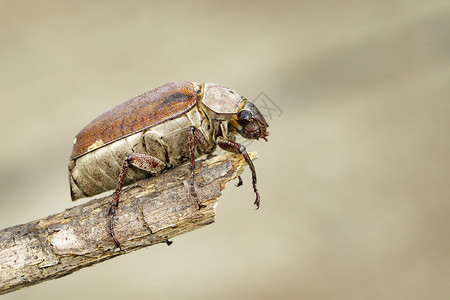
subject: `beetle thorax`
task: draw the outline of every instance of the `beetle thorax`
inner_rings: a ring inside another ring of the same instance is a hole
[[[229,88],[225,87],[221,85],[210,83],[205,83],[203,87],[202,104],[209,108],[213,112],[216,114],[219,120],[221,115],[237,114],[240,105],[244,98],[239,94],[235,91]]]
[[[204,83],[202,87],[201,103],[202,109],[207,116],[214,131],[214,138],[220,136],[233,139],[232,135],[236,133],[229,130],[229,121],[235,116],[244,100],[242,96],[232,89],[217,84],[209,83]]]

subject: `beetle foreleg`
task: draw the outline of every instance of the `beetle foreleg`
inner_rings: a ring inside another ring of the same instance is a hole
[[[110,219],[110,234],[114,241],[116,246],[120,248],[120,244],[115,236],[114,229],[114,219],[117,207],[118,207],[120,193],[123,187],[124,182],[129,166],[131,165],[151,173],[158,173],[162,171],[166,164],[158,158],[145,154],[133,152],[127,156],[123,163],[119,178],[113,198],[109,211]]]
[[[249,166],[252,173],[252,183],[254,191],[256,195],[256,199],[254,203],[255,204],[257,209],[259,208],[260,204],[260,196],[257,189],[256,185],[257,181],[256,172],[253,164],[246,150],[245,146],[236,142],[234,142],[220,137],[216,140],[218,141],[218,145],[223,149],[230,152],[242,154],[246,161]],[[241,179],[238,184],[238,186],[242,183]]]
[[[194,141],[198,143],[205,151],[208,149],[209,144],[202,132],[197,128],[194,126],[190,126],[189,129],[189,143],[190,155],[191,177],[191,183],[190,190],[191,194],[197,203],[199,207],[199,209],[206,206],[199,201],[198,196],[195,190],[194,182],[195,166],[195,148]]]

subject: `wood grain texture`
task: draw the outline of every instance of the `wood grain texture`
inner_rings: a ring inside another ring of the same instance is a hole
[[[122,251],[116,247],[109,234],[109,221],[108,212],[112,196],[92,200],[59,213],[42,219],[4,229],[0,233],[0,294],[4,294],[20,288],[67,275],[77,270],[138,249],[167,241],[175,236],[201,227],[213,223],[215,219],[215,205],[226,183],[240,175],[246,163],[241,155],[227,153],[197,162],[196,188],[199,198],[207,206],[199,210],[195,202],[190,198],[189,189],[190,170],[188,165],[184,165],[153,178],[143,180],[129,187],[122,192],[116,218],[115,229],[116,235],[122,246]],[[251,153],[252,159],[256,157],[256,153]]]

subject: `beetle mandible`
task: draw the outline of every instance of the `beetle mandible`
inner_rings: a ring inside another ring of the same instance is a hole
[[[245,147],[235,141],[236,133],[247,139],[262,139],[266,141],[269,134],[267,130],[268,124],[256,106],[233,90],[221,85],[211,83],[173,82],[147,92],[120,104],[96,118],[76,135],[69,163],[69,178],[72,201],[85,197],[89,197],[116,188],[109,212],[111,218],[110,233],[116,245],[121,247],[114,233],[114,216],[118,206],[120,193],[124,185],[128,185],[151,175],[156,175],[190,160],[191,170],[191,194],[201,209],[203,205],[198,199],[194,186],[195,159],[204,154],[211,154],[217,146],[227,151],[242,154],[251,169],[253,189],[256,195],[255,205],[259,209],[260,197],[256,186],[257,180],[254,166],[248,155]],[[240,176],[238,186],[242,183]]]

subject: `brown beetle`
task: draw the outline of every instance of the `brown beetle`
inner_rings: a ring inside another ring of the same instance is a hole
[[[260,196],[256,187],[257,180],[255,170],[244,146],[234,141],[237,133],[248,139],[266,139],[269,133],[265,130],[269,126],[257,107],[233,90],[220,85],[208,83],[199,84],[191,82],[174,82],[149,91],[118,105],[95,119],[76,135],[69,163],[69,177],[72,200],[95,195],[116,188],[109,213],[111,217],[110,232],[117,246],[121,246],[114,234],[114,217],[122,187],[149,176],[157,174],[190,160],[192,174],[191,192],[199,207],[203,206],[198,199],[194,187],[195,158],[213,152],[217,145],[226,151],[243,154],[251,170],[253,187],[256,197],[254,204],[259,208]],[[242,183],[240,176],[238,186]]]

